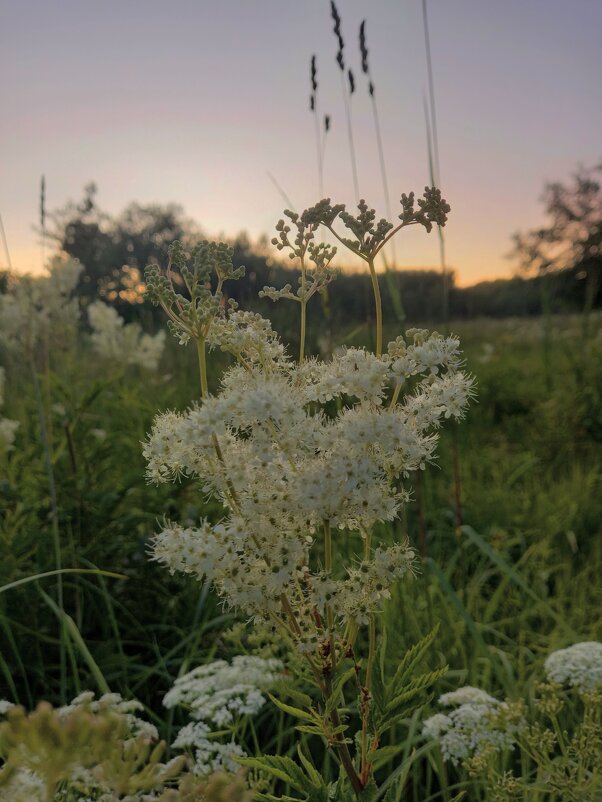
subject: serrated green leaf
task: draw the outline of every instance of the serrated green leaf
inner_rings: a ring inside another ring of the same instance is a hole
[[[285,756],[265,755],[260,757],[237,758],[237,762],[245,766],[263,771],[285,782],[298,791],[305,792],[307,787],[307,778],[302,769],[290,758]]]
[[[368,754],[368,760],[376,770],[377,769],[399,754],[403,749],[403,744],[396,745],[389,745],[378,748]]]
[[[314,711],[305,711],[299,708],[287,704],[279,700],[269,693],[268,695],[271,701],[280,709],[287,714],[300,719],[308,721],[315,721],[320,719]]]
[[[333,686],[331,694],[327,701],[325,710],[328,715],[337,707],[343,687],[355,674],[355,667],[352,666],[340,676],[338,677]]]
[[[379,723],[377,730],[378,738],[395,724],[412,716],[415,711],[419,709],[425,704],[431,701],[432,697],[430,693],[427,697],[411,705],[409,705],[400,709],[396,712],[388,716]]]
[[[290,687],[290,685],[283,682],[282,687],[283,694],[293,699],[297,706],[301,708],[311,708],[313,704],[312,698],[307,694]]]
[[[402,792],[407,780],[407,779],[411,765],[412,764],[408,761],[396,779],[388,788],[383,798],[383,802],[400,802]]]
[[[413,698],[422,691],[431,686],[447,673],[448,667],[445,666],[432,672],[420,675],[412,680],[406,688],[387,703],[386,713],[390,712],[400,705],[405,703]]]
[[[323,779],[321,775],[314,766],[309,756],[305,754],[301,743],[297,743],[297,752],[300,760],[312,784],[316,788],[326,788]]]
[[[387,695],[392,698],[397,695],[404,684],[426,652],[433,641],[439,629],[438,623],[425,637],[411,647],[404,655],[393,677],[386,685]]]
[[[324,732],[323,728],[315,725],[297,725],[295,728],[296,731],[308,734],[315,735],[323,736]]]
[[[362,792],[360,796],[361,802],[372,802],[375,798],[378,793],[378,788],[373,778],[370,778],[367,783]]]
[[[382,679],[380,669],[375,668],[374,666],[372,674],[372,684],[370,690],[372,699],[379,711],[385,710],[386,702],[386,689]]]

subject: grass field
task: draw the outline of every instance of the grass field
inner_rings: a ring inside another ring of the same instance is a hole
[[[97,356],[84,336],[42,350],[35,381],[23,358],[5,351],[5,416],[19,422],[14,449],[0,456],[0,697],[32,709],[40,699],[63,705],[84,689],[137,698],[168,743],[173,739],[181,714],[163,709],[161,699],[176,678],[197,665],[243,653],[291,659],[276,638],[222,608],[208,584],[166,570],[148,557],[149,542],[164,516],[190,522],[219,513],[193,480],[158,486],[146,483],[142,445],[158,410],[183,409],[199,395],[196,355],[169,340],[157,372],[121,366]],[[463,685],[477,686],[502,699],[532,698],[547,654],[580,641],[602,641],[602,539],[602,327],[596,318],[592,336],[584,342],[579,316],[545,321],[539,319],[477,320],[449,326],[460,337],[468,369],[477,379],[477,397],[463,422],[445,424],[436,462],[409,479],[412,497],[399,521],[377,527],[384,543],[407,535],[421,555],[416,576],[399,581],[383,613],[389,640],[385,662],[393,672],[405,652],[437,624],[439,629],[421,663],[432,670],[447,664],[450,670],[433,687],[434,697]],[[434,700],[398,721],[386,737],[393,749],[378,771],[385,778],[405,756],[407,768],[399,800],[451,799],[463,789],[467,799],[494,799],[483,779],[469,777],[462,767],[444,766],[437,751],[425,748],[421,722],[438,708]],[[269,703],[237,733],[249,754],[294,754],[294,720]],[[336,780],[335,762],[316,737],[302,736],[322,776]],[[39,411],[43,411],[54,492],[50,489]],[[548,796],[540,789],[527,799],[573,798]],[[209,386],[215,389],[217,369],[209,367]],[[42,576],[59,568],[79,572]],[[517,760],[509,754],[503,769]]]

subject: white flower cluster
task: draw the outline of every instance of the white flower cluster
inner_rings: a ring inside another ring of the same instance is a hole
[[[206,342],[213,347],[219,347],[222,351],[233,354],[244,364],[259,364],[263,365],[283,360],[285,356],[285,350],[277,335],[272,329],[270,321],[258,314],[246,311],[237,310],[231,312],[227,317],[221,316],[215,317],[209,328]]]
[[[444,760],[449,761],[456,765],[461,761],[490,749],[497,751],[512,748],[515,741],[514,735],[515,729],[506,724],[500,725],[496,720],[496,715],[507,707],[506,703],[501,702],[480,689],[468,686],[443,695],[439,699],[440,704],[456,707],[447,714],[437,713],[426,720],[423,725],[423,734],[438,741]]]
[[[419,332],[407,346],[399,338],[381,358],[361,348],[344,349],[328,362],[309,359],[298,365],[284,360],[271,329],[252,320],[253,349],[246,347],[247,357],[224,374],[220,393],[183,413],[168,412],[157,417],[144,449],[149,479],[159,482],[173,481],[182,476],[198,477],[207,493],[222,500],[227,514],[217,525],[203,520],[199,526],[185,528],[169,521],[153,543],[154,557],[170,568],[210,579],[225,602],[260,620],[280,614],[283,594],[287,593],[295,611],[307,609],[307,631],[316,631],[311,603],[321,615],[327,602],[336,609],[339,620],[365,621],[387,596],[392,582],[410,569],[414,554],[405,543],[374,550],[336,575],[324,574],[324,563],[311,551],[318,531],[335,530],[333,545],[346,533],[359,533],[366,543],[376,522],[393,520],[409,495],[399,482],[434,458],[438,428],[444,417],[461,417],[473,392],[472,379],[459,370],[458,340]],[[233,332],[224,325],[226,345],[229,349]],[[408,392],[398,399],[401,382],[408,382]]]
[[[568,685],[575,688],[579,691],[584,692],[602,688],[602,643],[593,641],[577,643],[567,648],[552,652],[547,658],[544,664],[544,669],[549,680],[564,685]]]
[[[13,707],[14,707],[14,703],[7,701],[9,700],[0,699],[0,716],[1,716],[5,715],[7,711]]]
[[[216,740],[212,732],[224,727],[234,730],[242,717],[256,715],[266,702],[263,692],[273,687],[282,677],[282,663],[276,659],[265,659],[255,656],[240,655],[233,658],[231,664],[221,659],[201,666],[178,678],[163,699],[163,704],[169,709],[179,705],[185,707],[193,720],[179,731],[172,747],[194,750],[195,760],[195,773],[203,775],[220,770],[235,772],[238,767],[233,756],[245,756],[245,752],[233,739],[226,743]]]
[[[40,777],[32,771],[24,769],[19,769],[10,776],[7,782],[0,785],[0,802],[46,802],[47,798],[47,792],[44,783]]]
[[[19,427],[19,422],[5,418],[0,415],[0,454],[4,451],[12,450],[14,442],[17,428]],[[4,370],[0,365],[0,410],[4,402],[4,384],[5,374]]]
[[[75,330],[79,315],[78,301],[72,297],[83,267],[77,260],[54,257],[50,264],[47,275],[39,276],[22,276],[9,293],[0,296],[0,339],[9,347],[24,350],[27,355],[31,355],[36,345],[42,338],[47,339],[52,336],[53,342]]]
[[[106,693],[97,700],[93,691],[83,691],[67,705],[57,709],[57,713],[62,717],[67,716],[78,708],[84,706],[92,713],[98,713],[102,711],[110,711],[124,716],[132,737],[142,735],[150,741],[157,741],[159,737],[156,727],[150,723],[136,715],[136,712],[144,710],[143,705],[136,700],[124,700],[119,693]]]
[[[114,308],[100,301],[94,301],[88,308],[88,316],[92,330],[91,339],[96,352],[103,357],[124,365],[138,365],[149,371],[156,370],[164,350],[165,340],[165,331],[160,331],[154,336],[142,332],[139,325],[135,323],[125,324],[124,320]]]
[[[96,699],[93,691],[83,691],[69,704],[56,709],[59,718],[66,718],[75,711],[84,706],[90,713],[97,714],[106,711],[118,714],[125,719],[127,726],[127,736],[132,739],[142,738],[152,744],[160,739],[157,730],[153,725],[136,715],[144,706],[136,700],[124,700],[118,693],[107,693]],[[5,784],[0,784],[0,802],[45,802],[48,798],[48,790],[41,776],[33,770],[19,767]],[[74,761],[70,770],[68,798],[82,802],[112,802],[116,797],[98,777],[94,767],[85,767]],[[161,789],[155,794],[141,792],[119,798],[126,802],[149,802],[160,797]],[[4,716],[15,705],[5,700],[0,700],[0,716]],[[159,768],[168,769],[172,761],[165,764],[158,764]],[[35,753],[33,762],[35,766]]]

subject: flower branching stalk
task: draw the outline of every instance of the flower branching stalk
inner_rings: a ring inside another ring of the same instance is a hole
[[[414,193],[402,194],[400,202],[403,209],[399,215],[400,223],[394,224],[383,218],[377,221],[375,209],[370,209],[364,199],[359,201],[357,217],[347,212],[344,205],[330,205],[330,199],[324,199],[304,213],[309,222],[323,225],[349,250],[368,264],[374,297],[376,322],[376,356],[382,355],[383,332],[382,303],[378,279],[375,267],[376,257],[393,237],[403,228],[412,225],[422,225],[429,234],[434,224],[444,226],[451,207],[441,196],[440,190],[435,187],[426,187],[422,198],[418,199],[416,209]],[[344,236],[335,230],[334,225],[337,217],[353,237]]]
[[[162,274],[158,266],[152,264],[145,270],[146,296],[153,304],[161,306],[167,315],[169,330],[184,344],[191,340],[196,342],[199,360],[202,397],[206,398],[209,394],[206,357],[206,346],[207,334],[223,303],[223,285],[226,280],[236,280],[244,275],[244,267],[234,268],[232,261],[232,250],[227,244],[204,241],[193,249],[189,262],[181,242],[176,242],[169,248],[169,260],[166,275]],[[216,284],[214,291],[210,283],[213,277]],[[178,271],[175,275],[174,268]]]
[[[299,363],[304,361],[307,329],[307,306],[311,298],[326,287],[336,276],[336,271],[330,264],[337,252],[336,248],[322,243],[316,244],[314,240],[320,222],[311,217],[311,210],[307,210],[300,215],[287,209],[283,213],[290,222],[290,226],[283,218],[275,225],[279,236],[272,239],[272,243],[280,251],[287,250],[290,260],[298,260],[300,267],[299,287],[294,293],[290,284],[279,290],[273,287],[265,287],[258,295],[275,301],[285,298],[299,303],[301,308],[300,321],[300,330]],[[296,230],[294,238],[290,237],[293,225]]]
[[[283,711],[298,718],[300,731],[322,738],[338,758],[352,798],[363,799],[373,784],[383,734],[406,714],[408,702],[441,675],[441,670],[416,678],[414,671],[434,635],[428,636],[400,665],[393,679],[383,676],[384,656],[377,660],[377,626],[382,606],[395,582],[411,573],[416,554],[406,541],[392,542],[376,537],[376,526],[396,518],[409,496],[405,481],[434,457],[439,426],[445,418],[461,418],[472,394],[472,379],[463,372],[458,339],[412,329],[383,348],[382,311],[374,260],[391,237],[404,226],[444,224],[449,207],[433,187],[414,208],[414,195],[402,196],[401,223],[375,222],[375,214],[362,200],[357,218],[325,199],[301,214],[285,210],[274,243],[300,265],[299,288],[263,288],[262,297],[292,300],[301,305],[299,359],[290,359],[268,320],[221,301],[223,280],[237,277],[227,246],[204,244],[192,254],[190,267],[180,245],[172,247],[167,275],[154,266],[147,271],[150,298],[165,309],[171,330],[183,343],[193,338],[198,348],[203,401],[182,413],[168,412],[158,416],[144,449],[150,479],[159,483],[194,476],[223,507],[222,519],[185,527],[168,520],[153,542],[153,557],[168,567],[210,581],[225,603],[250,619],[276,627],[302,656],[314,698],[287,687],[293,705],[275,699]],[[308,302],[336,276],[331,264],[337,249],[315,242],[320,225],[333,232],[343,245],[369,263],[377,313],[376,353],[363,348],[345,348],[325,362],[306,355]],[[233,354],[237,363],[223,373],[219,392],[212,396],[206,383],[206,345]],[[286,758],[271,757],[245,764],[287,778]],[[319,776],[299,754],[312,783]],[[338,218],[351,235],[334,232]]]

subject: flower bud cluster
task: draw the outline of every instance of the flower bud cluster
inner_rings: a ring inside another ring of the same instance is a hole
[[[597,689],[602,689],[602,643],[594,642],[577,643],[567,648],[553,652],[547,658],[544,664],[544,669],[548,679],[552,682],[576,688],[580,692],[593,691]]]
[[[512,748],[518,724],[507,721],[503,713],[508,706],[505,702],[501,702],[480,689],[468,686],[443,695],[439,699],[439,704],[455,707],[450,712],[435,714],[423,722],[423,734],[437,741],[441,749],[444,760],[449,761],[456,765],[460,762]]]
[[[146,290],[145,297],[154,304],[162,306],[168,317],[168,328],[184,345],[191,339],[204,340],[210,325],[222,307],[223,298],[222,287],[225,280],[236,280],[244,275],[244,267],[234,268],[232,261],[232,248],[224,243],[203,241],[193,249],[189,257],[180,242],[174,242],[169,249],[169,263],[167,274],[163,274],[157,265],[150,265],[145,269]],[[217,285],[212,290],[212,281]]]
[[[154,336],[142,332],[139,325],[135,323],[125,324],[124,320],[114,308],[100,301],[95,301],[87,308],[88,316],[92,331],[91,339],[94,348],[99,355],[117,364],[128,365],[138,365],[149,371],[156,371],[163,352],[165,343],[165,332],[161,330]]]
[[[259,297],[265,297],[275,301],[282,299],[288,299],[307,304],[308,300],[335,279],[337,274],[336,269],[330,266],[337,251],[336,247],[315,242],[315,234],[322,221],[315,211],[315,206],[299,214],[286,209],[284,213],[291,225],[281,219],[276,226],[278,237],[272,238],[272,243],[280,251],[287,249],[290,260],[299,259],[301,266],[298,291],[293,292],[290,284],[285,285],[281,290],[266,285],[259,293]],[[296,229],[296,234],[292,240],[289,236],[293,225]]]
[[[402,194],[401,199],[402,213],[398,216],[402,223],[396,227],[390,222],[383,218],[376,220],[376,213],[362,198],[358,204],[358,214],[354,215],[348,212],[343,204],[332,206],[328,197],[304,212],[302,216],[306,223],[314,226],[323,225],[335,233],[339,240],[356,254],[367,260],[373,260],[389,238],[400,228],[414,224],[422,225],[427,232],[431,231],[434,224],[442,227],[446,224],[450,206],[442,197],[439,188],[426,186],[422,198],[418,199],[416,209],[414,193]],[[337,217],[354,237],[339,236],[332,228]],[[276,247],[282,247],[280,242]]]

